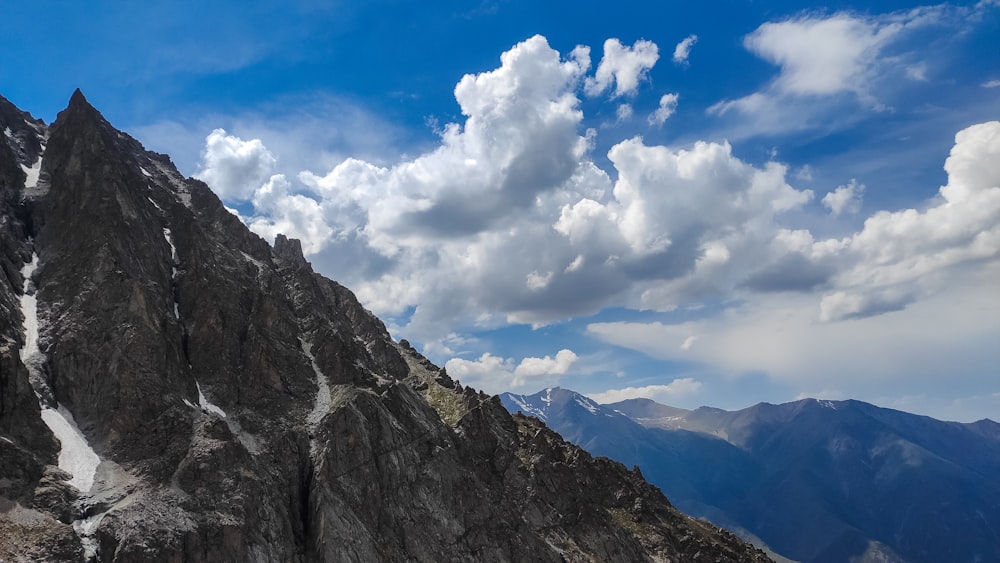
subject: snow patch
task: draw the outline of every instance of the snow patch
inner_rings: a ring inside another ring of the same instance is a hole
[[[163,228],[163,235],[171,250],[171,257],[172,265],[176,266],[177,262],[178,264],[176,247],[172,241],[172,234],[170,228]],[[173,267],[173,275],[176,276],[176,267]]]
[[[96,534],[97,529],[106,512],[102,512],[86,518],[77,520],[73,522],[73,527],[76,534],[80,537],[82,546],[84,550],[84,561],[91,561],[96,560],[99,546]]]
[[[74,476],[67,482],[72,486],[85,493],[91,489],[100,459],[91,447],[76,424],[71,413],[60,405],[56,409],[43,407],[41,411],[41,417],[46,424],[61,443],[61,449],[58,458],[58,466]]]
[[[4,135],[9,138],[13,138],[13,134],[11,129],[9,128],[11,127],[5,127],[4,131]]]
[[[177,266],[179,262],[178,259],[176,248],[172,240],[172,234],[170,228],[163,228],[163,235],[171,250],[171,266],[172,270],[171,277],[172,284],[176,282],[177,272],[178,274]],[[173,307],[173,311],[176,319],[179,319],[179,306],[175,296]]]
[[[331,390],[327,379],[316,362],[316,360],[311,351],[313,343],[306,341],[300,337],[300,343],[303,351],[309,360],[316,376],[317,392],[314,402],[313,409],[307,417],[307,421],[311,434],[315,432],[323,418],[332,408],[332,401]]]
[[[200,385],[196,380],[196,385],[199,397],[199,405],[204,412],[218,415],[222,418],[226,418],[226,413],[219,407],[213,404],[207,400],[200,387]]]
[[[581,406],[587,410],[592,414],[598,414],[598,410],[597,405],[588,399],[578,396],[575,400],[576,403]]]
[[[193,209],[190,191],[183,178],[175,171],[157,162],[154,162],[158,172],[167,177],[174,190],[171,190],[179,201],[189,209]]]
[[[163,210],[152,198],[148,197],[147,196],[147,200],[154,205],[155,208],[162,213],[164,211]]]
[[[141,167],[140,168],[141,173],[147,177],[152,177],[152,176],[145,168]]]
[[[533,416],[543,421],[547,420],[546,413],[542,410],[535,407],[526,401],[524,395],[516,395],[510,394],[508,395],[511,399],[519,408],[522,413],[528,415]]]
[[[35,163],[30,167],[23,164],[21,166],[26,175],[25,184],[25,189],[32,189],[36,188],[39,180],[40,172],[43,158],[39,156]]]
[[[24,321],[25,343],[20,352],[20,356],[29,373],[29,378],[41,409],[41,418],[60,442],[61,446],[58,456],[58,466],[72,476],[68,483],[82,492],[86,493],[91,489],[100,459],[91,447],[77,426],[71,413],[64,407],[53,401],[54,407],[42,400],[43,392],[47,393],[41,368],[46,360],[38,345],[39,333],[37,310],[37,297],[31,277],[38,265],[38,255],[33,253],[31,262],[24,265],[21,271],[24,283],[20,304]]]
[[[551,396],[552,388],[548,388],[547,387],[545,396],[540,399],[546,404],[546,408],[547,407],[551,406]]]
[[[240,251],[245,260],[255,265],[260,272],[265,271],[265,264],[261,261],[255,258],[244,251]]]

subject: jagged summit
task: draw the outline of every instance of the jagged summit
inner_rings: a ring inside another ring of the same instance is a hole
[[[365,310],[348,289],[313,272],[297,240],[279,236],[273,248],[234,217],[204,183],[181,176],[166,156],[146,151],[138,141],[113,128],[78,90],[50,127],[19,111],[0,111],[8,151],[0,150],[0,466],[0,560],[201,561],[535,561],[618,560],[763,561],[764,557],[732,536],[677,512],[658,490],[621,465],[589,456],[534,420],[507,414],[498,400],[459,385],[409,346],[392,341],[382,322]]]
[[[276,237],[274,245],[274,253],[279,257],[293,264],[304,267],[309,265],[304,256],[300,240],[287,238],[284,234],[279,233]]]
[[[84,106],[93,109],[93,108],[89,103],[83,93],[79,87],[74,90],[71,96],[68,105],[68,109],[71,109],[75,107]]]

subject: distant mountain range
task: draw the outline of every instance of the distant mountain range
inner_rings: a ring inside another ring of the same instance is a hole
[[[854,401],[822,401],[809,399],[778,405],[763,403],[734,412],[705,407],[687,411],[640,398],[602,406],[577,392],[553,387],[532,395],[503,394],[500,399],[508,410],[537,417],[566,438],[589,451],[639,468],[679,509],[733,530],[766,547],[777,557],[806,562],[975,562],[1000,561],[1000,424],[987,419],[968,424],[942,421]]]

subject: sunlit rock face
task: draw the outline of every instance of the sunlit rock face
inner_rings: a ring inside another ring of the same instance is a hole
[[[50,127],[0,99],[0,363],[0,560],[105,561],[765,561],[765,556],[728,533],[682,515],[637,472],[585,453],[532,419],[507,414],[498,400],[460,385],[406,344],[393,341],[380,321],[363,308],[348,289],[313,272],[298,241],[279,236],[273,247],[249,231],[202,182],[181,177],[167,156],[146,151],[137,141],[113,128],[78,90]]]

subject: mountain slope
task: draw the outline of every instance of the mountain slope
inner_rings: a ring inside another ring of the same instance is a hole
[[[684,510],[759,539],[781,555],[801,561],[983,561],[1000,559],[1000,447],[995,422],[986,420],[971,424],[949,423],[853,401],[801,401],[780,405],[761,404],[735,412],[703,407],[689,412],[638,398],[613,404],[573,407],[589,400],[569,391],[552,388],[530,396],[504,394],[501,398],[507,408],[542,415],[550,426],[595,453],[641,467],[645,475]]]
[[[693,560],[764,561],[764,557],[729,534],[678,513],[657,489],[620,464],[592,457],[527,417],[510,416],[497,400],[459,386],[404,343],[393,342],[382,323],[362,307],[349,290],[313,272],[297,241],[278,236],[273,248],[244,227],[203,183],[181,177],[167,156],[146,151],[137,141],[113,128],[78,90],[50,127],[0,99],[0,363],[0,559],[18,561],[480,561]]]

